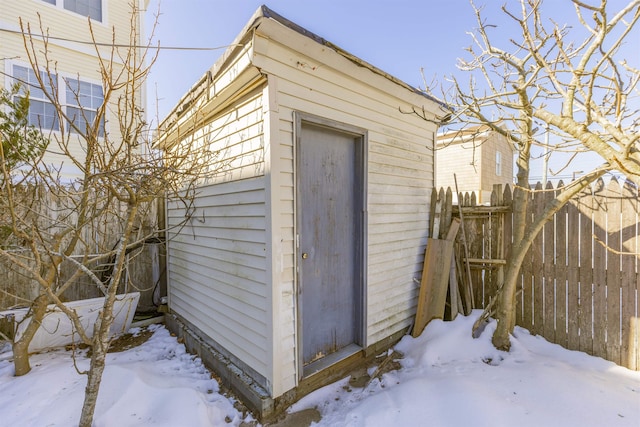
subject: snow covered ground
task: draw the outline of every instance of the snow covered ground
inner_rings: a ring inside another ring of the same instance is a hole
[[[395,348],[405,355],[400,361],[402,368],[385,374],[362,388],[352,388],[345,379],[315,392],[295,404],[292,411],[315,407],[323,414],[319,426],[417,426],[640,426],[640,374],[603,360],[563,349],[521,329],[516,329],[511,353],[496,351],[489,341],[496,324],[490,324],[479,339],[471,339],[471,327],[479,311],[468,317],[459,316],[455,322],[432,321],[419,338],[405,337]],[[123,352],[110,354],[99,397],[95,419],[95,426],[236,426],[252,418],[238,412],[229,398],[219,394],[217,385],[198,359],[190,355],[163,326],[152,326],[153,336],[143,344]],[[76,372],[69,351],[58,350],[32,356],[32,372],[20,378],[13,376],[13,367],[6,352],[0,355],[0,426],[71,426],[78,423],[86,377]],[[76,357],[80,369],[88,368],[88,359]]]
[[[154,333],[147,342],[124,352],[108,354],[107,362],[99,394],[94,421],[95,426],[218,426],[239,424],[241,415],[235,410],[231,401],[218,393],[219,387],[199,359],[187,353],[184,347],[162,325],[151,325]],[[78,424],[86,385],[86,376],[78,374],[74,367],[70,351],[57,350],[51,352],[33,355],[31,359],[32,371],[23,377],[13,377],[13,364],[7,360],[0,361],[0,426],[73,426]],[[89,358],[75,356],[79,370],[89,369]],[[140,332],[133,328],[132,333]]]

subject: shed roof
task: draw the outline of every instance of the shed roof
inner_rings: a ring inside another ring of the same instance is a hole
[[[258,28],[263,20],[271,19],[304,36],[309,38],[318,43],[331,49],[355,64],[385,78],[409,91],[424,97],[448,110],[448,106],[435,98],[374,66],[297,24],[285,18],[265,5],[261,5],[257,10],[227,50],[214,64],[192,87],[181,99],[161,124],[161,128],[174,122],[192,103],[205,90],[207,81],[215,79],[233,53],[242,47],[244,42],[254,29]]]

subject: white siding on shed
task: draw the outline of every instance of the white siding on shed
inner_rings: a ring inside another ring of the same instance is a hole
[[[193,134],[183,138],[181,144],[193,144],[217,152],[218,163],[212,163],[207,178],[198,189],[192,206],[186,207],[179,201],[168,202],[167,224],[170,229],[168,240],[169,290],[170,307],[236,357],[266,378],[271,377],[268,353],[270,346],[269,316],[271,312],[267,271],[266,225],[262,89],[257,89],[238,101],[236,107],[209,120]]]
[[[204,184],[233,181],[264,175],[264,137],[262,115],[263,115],[261,89],[258,89],[239,102],[235,109],[216,117],[201,127],[191,136],[184,139],[182,144],[191,144],[208,150],[214,154],[216,161],[212,161],[209,165],[209,170]]]
[[[368,176],[368,237],[367,344],[372,344],[410,325],[414,316],[417,292],[413,278],[418,277],[422,269],[421,263],[427,236],[428,202],[433,180],[433,137],[436,129],[414,115],[399,113],[398,107],[411,107],[403,99],[365,83],[356,76],[345,74],[326,65],[318,66],[318,61],[288,48],[284,43],[293,43],[290,37],[277,38],[270,29],[269,40],[256,35],[253,62],[265,72],[278,77],[277,94],[280,121],[278,138],[281,154],[277,168],[281,173],[280,190],[284,196],[281,202],[286,209],[293,209],[294,180],[293,111],[300,111],[369,129]],[[335,53],[305,37],[303,51],[310,55],[331,56],[328,62],[335,61]],[[290,230],[281,230],[283,236],[290,236],[292,250],[295,237],[293,215],[291,215]],[[285,328],[292,319],[289,310],[281,310],[281,323]],[[286,281],[281,284],[283,293],[293,292],[293,283]],[[282,254],[290,259],[286,264],[295,265],[295,251]],[[347,68],[355,67],[347,59],[338,58],[347,63]],[[425,133],[425,127],[433,128]]]
[[[171,201],[168,206],[167,224],[170,230],[168,238],[169,252],[170,307],[241,360],[263,375],[267,373],[266,359],[267,341],[267,304],[265,242],[265,196],[263,179],[255,178],[235,182],[202,187],[193,207],[188,213],[181,202]]]

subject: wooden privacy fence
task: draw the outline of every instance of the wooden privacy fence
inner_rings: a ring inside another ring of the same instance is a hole
[[[154,295],[164,279],[163,270],[164,243],[158,239],[148,239],[142,246],[128,253],[125,273],[118,293],[139,291],[141,295],[138,305],[138,311],[155,311],[159,296]],[[32,197],[27,198],[28,206],[17,205],[16,209],[22,215],[34,215],[40,233],[54,233],[59,224],[73,224],[73,220],[78,213],[73,210],[72,191],[65,196],[52,194],[44,188],[30,186],[16,189]],[[39,284],[17,265],[13,265],[7,258],[0,256],[0,310],[25,306],[39,294]],[[69,257],[81,263],[85,255],[107,252],[113,248],[119,237],[121,222],[116,210],[95,218],[91,224],[83,228],[76,252]],[[62,283],[75,277],[71,285],[60,296],[63,301],[80,300],[104,296],[97,286],[85,275],[75,275],[79,269],[75,263],[65,259],[59,267],[57,282]],[[19,242],[13,242],[10,238],[7,212],[0,212],[0,244],[4,243],[6,238],[11,244],[1,248],[22,260],[28,266],[35,266],[33,255]],[[153,230],[157,228],[159,203],[151,203],[143,209],[139,220],[140,228],[145,235],[151,235]],[[102,280],[109,274],[111,266],[109,259],[99,264],[86,265]],[[16,197],[17,201],[25,198]]]
[[[517,324],[550,341],[568,348],[604,358],[631,369],[640,370],[640,315],[639,311],[640,207],[638,190],[630,184],[620,184],[614,179],[606,183],[601,179],[565,206],[547,223],[530,248],[520,271],[517,300]],[[459,206],[452,207],[454,215],[464,214],[463,228],[466,236],[468,253],[465,257],[459,233],[456,252],[458,257],[469,261],[475,308],[483,308],[496,292],[498,271],[506,267],[506,259],[511,247],[513,225],[511,187],[496,186],[489,206],[476,206],[474,194],[459,195]],[[562,183],[555,189],[549,182],[544,190],[540,183],[529,194],[528,222],[539,217]]]

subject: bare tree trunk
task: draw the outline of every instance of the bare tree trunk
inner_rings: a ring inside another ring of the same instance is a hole
[[[529,246],[525,244],[523,249],[523,243],[527,222],[526,216],[529,196],[528,189],[530,144],[521,148],[517,162],[518,167],[517,178],[518,184],[515,189],[513,203],[513,241],[520,243],[513,246],[509,255],[503,284],[498,283],[498,289],[502,289],[498,302],[496,317],[498,325],[492,339],[493,345],[500,350],[507,350],[511,347],[509,337],[515,326],[515,299],[517,288],[517,280],[521,265]]]
[[[600,169],[591,172],[565,188],[545,209],[541,216],[527,226],[526,221],[526,207],[528,202],[526,190],[518,189],[519,196],[514,196],[514,242],[520,242],[514,245],[507,261],[507,269],[504,282],[502,286],[496,318],[498,323],[492,339],[493,345],[498,349],[508,351],[510,347],[510,334],[514,331],[516,320],[516,297],[519,274],[525,256],[535,238],[540,232],[547,221],[575,196],[597,179],[604,175],[608,169]]]
[[[85,391],[85,396],[79,426],[84,427],[91,427],[103,372],[105,367],[106,356],[110,341],[109,336],[109,328],[112,321],[112,316],[113,302],[109,303],[107,302],[110,298],[106,296],[103,311],[99,316],[95,326],[91,361]],[[103,317],[108,312],[112,315]],[[103,332],[106,325],[106,334]],[[106,339],[101,338],[106,335]]]
[[[30,322],[19,339],[14,341],[12,347],[14,360],[15,376],[21,376],[27,374],[31,370],[28,353],[29,346],[35,334],[38,330],[46,312],[48,303],[48,299],[46,295],[40,294],[34,301],[31,307],[32,312],[30,318],[26,321]]]
[[[514,331],[516,320],[516,301],[517,285],[520,269],[525,256],[530,246],[531,242],[524,242],[513,249],[508,261],[508,265],[500,297],[496,316],[497,320],[497,327],[492,338],[492,343],[497,349],[507,351],[510,349],[510,334]]]
[[[130,202],[127,211],[127,222],[118,246],[113,273],[109,281],[108,292],[105,298],[102,311],[95,322],[92,349],[92,354],[85,392],[85,396],[79,426],[84,427],[91,427],[97,401],[101,381],[105,366],[107,352],[111,341],[110,328],[114,320],[113,309],[120,280],[125,267],[126,255],[126,248],[134,228],[134,222],[138,209],[137,202]]]

